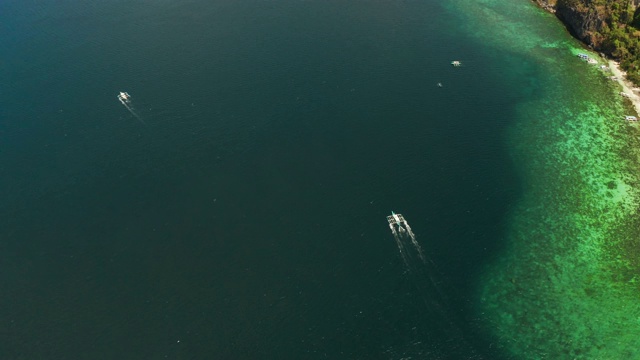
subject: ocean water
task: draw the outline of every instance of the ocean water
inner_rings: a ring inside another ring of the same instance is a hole
[[[630,287],[636,265],[625,250],[635,243],[630,216],[637,207],[633,169],[637,158],[628,147],[637,130],[616,119],[628,111],[602,73],[575,60],[579,46],[554,19],[527,2],[344,1],[108,1],[92,3],[4,1],[0,6],[2,65],[0,72],[0,357],[4,359],[90,358],[95,359],[455,359],[592,358],[633,352],[634,329],[620,342],[623,313],[596,317],[609,325],[603,334],[586,320],[617,291],[618,306],[633,307]],[[393,211],[404,215],[416,236],[414,244],[406,236],[395,241],[385,219]],[[590,285],[566,295],[558,292],[578,279]],[[131,113],[115,96],[122,90],[131,94]],[[577,275],[571,269],[587,263],[594,267]],[[574,237],[583,239],[577,252],[569,245]],[[619,236],[614,244],[606,241],[614,230]],[[611,276],[597,276],[604,267]]]
[[[551,16],[524,4],[486,1],[475,3],[453,3],[451,7],[466,15],[468,28],[484,28],[485,22],[502,24],[499,31],[474,33],[498,52],[506,50],[527,55],[527,62],[544,69],[534,77],[521,72],[520,82],[533,90],[533,97],[517,105],[518,121],[509,129],[509,147],[522,182],[523,196],[507,216],[506,248],[486,269],[478,285],[479,311],[491,319],[486,327],[498,338],[496,345],[518,359],[640,359],[638,288],[639,261],[637,212],[640,205],[638,187],[639,132],[637,124],[624,122],[624,116],[637,113],[628,103],[621,100],[619,86],[610,80],[606,62],[593,53],[588,54],[600,61],[597,67],[576,60],[576,54],[587,51],[572,39],[563,38],[564,28],[548,25]],[[525,38],[519,31],[526,26],[528,30]]]

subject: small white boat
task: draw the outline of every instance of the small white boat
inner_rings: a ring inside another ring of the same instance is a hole
[[[126,92],[120,92],[117,97],[120,101],[120,102],[124,104],[130,102],[130,95]]]
[[[407,222],[401,214],[396,214],[392,211],[391,215],[387,216],[388,223],[390,228],[394,234],[399,233],[404,233],[408,231],[406,230],[411,230],[410,229]]]
[[[452,61],[451,64],[452,65],[455,67],[457,67],[461,66],[461,62],[456,60],[457,61]]]

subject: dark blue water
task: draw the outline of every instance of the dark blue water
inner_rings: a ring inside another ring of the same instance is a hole
[[[152,2],[114,0],[97,3],[8,1],[0,5],[2,68],[0,72],[0,353],[3,359],[121,358],[142,359],[322,359],[497,359],[491,348],[492,339],[478,330],[490,325],[473,310],[476,274],[502,245],[504,215],[518,197],[518,186],[504,138],[521,91],[494,67],[495,53],[456,32],[456,15],[444,11],[437,1],[388,2],[290,1],[224,1]],[[384,218],[393,210],[406,216],[429,260],[406,269]],[[115,99],[120,90],[130,94],[141,123]],[[456,69],[448,64],[456,58],[473,59]]]

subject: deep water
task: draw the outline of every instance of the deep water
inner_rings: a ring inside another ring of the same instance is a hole
[[[551,294],[574,278],[546,261],[562,256],[562,263],[574,268],[576,254],[553,246],[585,226],[568,221],[580,212],[598,241],[584,241],[583,252],[614,260],[634,243],[624,216],[635,210],[632,151],[625,150],[636,129],[608,121],[627,112],[602,74],[575,60],[577,46],[555,21],[525,1],[503,7],[502,2],[374,1],[236,1],[141,2],[112,0],[93,3],[5,1],[0,6],[2,62],[0,82],[0,355],[4,359],[49,359],[53,358],[130,359],[503,359],[580,357],[592,350],[571,345],[598,333],[571,332],[591,307],[573,311],[581,296],[564,296],[559,303]],[[405,263],[386,222],[391,210],[405,215],[426,255],[424,262],[414,255]],[[595,215],[620,235],[620,247],[602,248],[606,236],[593,221]],[[606,298],[608,280],[583,275],[597,284],[584,291]],[[617,216],[610,203],[589,199],[595,188],[625,211]],[[126,90],[139,121],[115,97]],[[557,287],[541,286],[531,269],[557,281]],[[570,134],[580,133],[584,148],[566,146]],[[572,320],[548,313],[562,303]],[[514,286],[536,290],[533,297],[523,296]],[[543,341],[558,332],[560,347]],[[515,20],[502,15],[502,11],[523,14]],[[530,248],[532,233],[544,239]],[[563,162],[567,149],[579,154]],[[460,68],[450,66],[452,60],[463,61]]]

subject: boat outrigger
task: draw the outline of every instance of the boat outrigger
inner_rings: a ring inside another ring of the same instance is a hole
[[[404,215],[399,214],[395,214],[392,210],[392,214],[388,216],[387,217],[388,222],[390,227],[392,231],[396,230],[400,232],[406,231],[406,229],[408,225],[406,221],[403,216]]]

